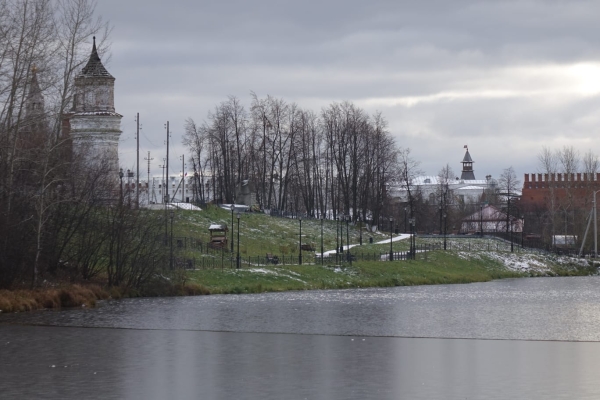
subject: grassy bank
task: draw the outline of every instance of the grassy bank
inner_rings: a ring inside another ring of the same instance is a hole
[[[417,260],[406,261],[357,261],[352,264],[335,265],[335,261],[329,260],[327,265],[252,266],[248,264],[248,257],[263,256],[268,252],[294,260],[298,253],[299,220],[276,218],[257,213],[247,213],[240,220],[240,253],[243,261],[241,270],[232,269],[233,263],[229,261],[229,251],[215,255],[201,250],[196,246],[187,246],[174,252],[176,257],[215,260],[216,269],[174,270],[165,269],[141,289],[102,288],[103,276],[98,277],[97,285],[80,285],[66,284],[58,278],[49,287],[32,290],[0,290],[0,312],[26,311],[45,308],[93,307],[98,300],[124,297],[256,293],[275,291],[380,287],[481,282],[497,279],[533,276],[567,276],[596,274],[598,270],[587,261],[532,252],[517,247],[513,253],[506,243],[489,238],[447,238],[447,251],[439,250],[418,254]],[[207,227],[212,223],[231,223],[231,212],[214,207],[200,212],[178,211],[173,227],[175,237],[186,237],[205,244],[209,241]],[[325,251],[336,248],[336,222],[313,220],[302,221],[302,242],[320,245],[322,231]],[[362,235],[364,245],[353,248],[351,253],[361,260],[361,254],[372,254],[376,260],[382,254],[389,252],[389,233],[368,232],[364,229]],[[358,243],[362,231],[349,225],[344,242]],[[441,245],[442,237],[417,238],[417,246]],[[393,241],[393,251],[398,252],[409,250],[409,241]],[[305,260],[314,260],[309,251]],[[224,255],[226,260],[221,267],[219,262]],[[377,240],[384,240],[384,244],[376,244]],[[196,266],[212,264],[198,262]],[[370,237],[375,243],[369,244]],[[237,223],[235,237],[237,243]]]
[[[483,282],[497,279],[533,276],[571,276],[596,274],[596,268],[590,267],[587,263],[565,258],[550,258],[524,253],[511,255],[506,253],[482,252],[444,251],[440,250],[418,255],[418,260],[389,262],[379,261],[368,261],[339,265],[307,265],[246,267],[239,270],[229,268],[188,271],[180,271],[167,279],[162,276],[142,291],[113,288],[104,288],[98,285],[63,285],[58,287],[29,290],[0,290],[0,311],[5,312],[18,312],[42,309],[54,309],[70,307],[93,307],[98,300],[145,296],[169,296],[256,293],[301,290],[382,287]],[[520,269],[520,265],[528,265],[526,270]]]
[[[472,257],[465,257],[464,253],[436,251],[425,255],[419,255],[419,259],[412,261],[378,262],[356,262],[352,265],[332,266],[308,265],[296,266],[248,268],[249,269],[201,270],[188,272],[188,284],[197,285],[206,293],[254,293],[274,291],[381,287],[482,282],[498,279],[531,276],[554,276],[589,275],[594,271],[584,266],[559,264],[555,265],[545,265],[548,269],[544,272],[519,271],[507,269],[503,261],[492,255],[479,254]]]
[[[43,288],[32,290],[21,289],[15,290],[0,290],[0,312],[19,312],[36,310],[41,309],[53,309],[73,307],[94,307],[97,301],[110,298],[112,292],[112,295],[117,295],[118,289],[109,290],[104,289],[97,285],[66,285],[56,288]]]

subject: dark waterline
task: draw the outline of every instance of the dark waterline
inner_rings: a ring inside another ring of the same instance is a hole
[[[277,293],[257,295],[143,299],[108,302],[97,310],[74,310],[0,316],[0,398],[190,399],[194,398],[291,399],[415,399],[600,398],[600,385],[596,374],[600,352],[600,310],[599,277],[506,280],[481,284],[379,289]],[[57,326],[26,326],[22,324]]]

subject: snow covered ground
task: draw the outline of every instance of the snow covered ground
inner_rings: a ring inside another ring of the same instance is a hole
[[[203,210],[201,208],[189,203],[169,203],[167,204],[155,204],[151,204],[144,206],[147,208],[151,210],[164,210],[165,208],[170,209],[181,209],[188,210],[199,211]]]
[[[190,210],[196,211],[200,211],[202,210],[201,208],[189,203],[171,203],[173,206],[179,209]]]
[[[401,234],[395,237],[392,237],[392,242],[394,242],[407,239],[411,237],[411,235],[409,234]],[[350,244],[352,245],[347,245],[343,246],[343,249],[346,250],[350,249],[354,247],[359,246],[359,244]],[[336,252],[335,248],[334,250],[330,250],[323,253],[325,257],[336,253]],[[377,242],[374,243],[376,244],[389,244],[391,240],[387,239]],[[320,252],[316,252],[316,257],[320,257]]]
[[[520,272],[528,272],[541,274],[552,273],[552,268],[556,266],[566,268],[584,267],[589,265],[589,261],[585,259],[566,257],[560,257],[550,254],[529,252],[518,249],[513,252],[509,252],[510,246],[502,242],[498,247],[495,242],[485,239],[481,240],[477,239],[470,242],[462,240],[451,241],[448,247],[455,251],[458,250],[457,253],[462,259],[475,259],[492,260],[498,262],[508,270]],[[391,238],[393,242],[409,239],[411,234],[401,234]],[[335,250],[324,251],[324,256],[329,256],[335,254]],[[358,244],[352,244],[343,246],[344,250],[358,246]],[[376,242],[376,244],[389,244],[390,240],[388,239]],[[390,254],[381,254],[382,260],[387,260]],[[320,253],[316,252],[316,257],[320,257]]]
[[[543,254],[523,252],[515,252],[477,251],[471,252],[459,251],[458,256],[464,259],[476,259],[491,260],[499,262],[508,270],[519,272],[526,272],[542,274],[551,273],[553,265],[565,268],[585,267],[589,265],[589,261],[584,259],[560,256],[560,257],[549,254]]]

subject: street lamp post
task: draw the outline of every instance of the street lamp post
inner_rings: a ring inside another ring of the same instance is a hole
[[[439,234],[443,234],[443,224],[442,226],[443,220],[443,209],[441,204],[438,208],[439,210],[439,214],[440,218],[439,223]]]
[[[302,243],[301,239],[302,233],[302,218],[300,217],[298,218],[299,222],[299,264],[302,265]]]
[[[409,220],[410,239],[409,243],[410,245],[409,254],[410,256],[409,257],[410,259],[414,259],[414,252],[413,241],[414,233],[413,235],[414,221],[414,217],[411,217]]]
[[[236,268],[239,269],[240,269],[240,248],[239,244],[240,238],[240,214],[238,211],[237,216],[237,249]]]
[[[164,195],[165,216],[165,244],[168,240],[168,211],[169,195],[167,194]]]
[[[131,173],[130,169],[127,169],[127,188],[126,194],[128,195],[128,203],[130,203],[130,179]]]
[[[131,178],[134,178],[134,172],[128,169],[127,172],[127,180],[128,188],[127,186],[128,202],[129,207],[131,204]]]
[[[596,195],[600,190],[598,190],[593,192],[593,199],[592,203],[593,207],[590,214],[585,232],[581,245],[579,253],[580,257],[581,255],[586,241],[587,235],[589,228],[589,226],[593,218],[594,224],[594,257],[596,258],[598,257],[597,242],[597,212]]]
[[[346,219],[346,221],[347,245],[348,247],[346,255],[347,257],[347,262],[348,260],[351,264],[351,256],[349,240],[349,222],[351,217],[349,214]]]
[[[358,217],[359,231],[359,243],[361,247],[362,245],[362,222],[360,216]]]
[[[390,225],[390,250],[389,257],[390,261],[393,261],[393,252],[392,243],[393,225],[393,218],[390,217],[389,219]]]
[[[512,219],[509,219],[510,227],[510,236],[511,248],[511,252],[514,252],[513,234],[513,223]]]
[[[340,257],[340,261],[343,261],[344,246],[343,245],[343,221],[345,217],[346,216],[342,215],[339,217],[340,225],[340,251],[341,255]]]
[[[446,250],[446,244],[447,226],[447,214],[445,213],[443,214],[444,222],[443,230],[444,240],[444,250]]]
[[[234,243],[233,239],[234,231],[233,233],[234,225],[234,210],[235,208],[233,204],[230,206],[231,214],[231,253],[233,257],[234,247]]]
[[[509,233],[509,237],[511,244],[511,253],[513,252],[512,229],[512,225],[510,215],[510,201],[511,197],[510,193],[508,193],[507,202],[507,217],[506,221],[507,225],[506,227],[508,235]]]
[[[480,206],[480,237],[483,238],[483,203],[481,203]]]
[[[525,216],[523,215],[521,215],[521,249],[525,248],[524,247],[524,238],[525,234],[524,229],[524,222]]]
[[[416,259],[416,218],[413,218],[412,229],[413,235],[412,233],[413,247],[412,245],[413,251],[412,258],[415,259]]]
[[[568,233],[568,223],[567,210],[569,209],[565,208],[564,213],[565,211],[565,238],[567,237]]]
[[[335,221],[336,219],[336,265],[338,261],[339,243],[339,238],[338,234],[339,226],[339,216],[336,216]]]
[[[175,213],[173,209],[170,210],[171,226],[170,245],[170,268],[172,271],[173,267],[173,225],[174,215]]]
[[[513,231],[512,226],[513,224],[511,216],[511,198],[518,196],[510,192],[504,193],[498,193],[499,195],[506,196],[507,198],[506,224],[506,236],[510,239],[511,245],[511,252],[515,251],[514,250],[513,237]],[[521,213],[517,208],[517,215]]]
[[[407,207],[404,207],[404,233],[408,232],[407,231]]]
[[[321,264],[323,265],[324,250],[323,241],[323,232],[324,218],[322,214],[321,219]]]
[[[120,202],[121,206],[123,202],[123,179],[124,175],[123,170],[121,167],[119,172],[120,184]]]

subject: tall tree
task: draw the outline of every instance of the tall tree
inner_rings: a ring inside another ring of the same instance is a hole
[[[500,191],[500,195],[506,199],[506,213],[507,217],[506,222],[506,234],[509,234],[511,216],[514,211],[514,204],[511,209],[511,202],[514,203],[513,198],[516,197],[518,190],[520,186],[520,182],[517,178],[514,170],[512,166],[508,168],[504,169],[498,181],[498,190]]]

